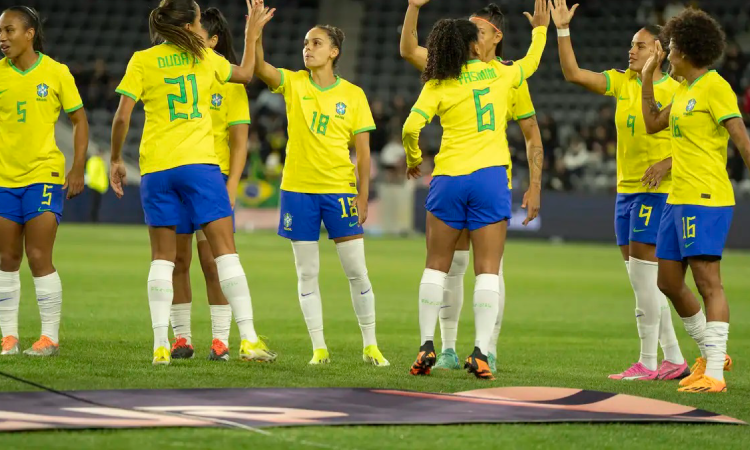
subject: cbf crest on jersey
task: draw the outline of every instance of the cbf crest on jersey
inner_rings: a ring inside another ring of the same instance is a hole
[[[211,100],[211,109],[218,110],[221,106],[223,102],[223,97],[222,95],[217,93],[218,94],[213,94]]]
[[[690,99],[688,103],[687,102],[686,111],[687,113],[691,113],[694,109],[696,105],[696,100],[694,99]]]
[[[49,86],[44,83],[37,85],[37,94],[39,98],[40,99],[44,99],[48,96]]]
[[[292,231],[292,215],[286,212],[283,218],[284,229],[288,231]]]
[[[338,102],[336,105],[336,111],[337,117],[343,118],[346,112],[347,105],[346,104],[342,102]]]

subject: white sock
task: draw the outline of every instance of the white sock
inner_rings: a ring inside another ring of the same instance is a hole
[[[0,271],[0,329],[3,337],[10,336],[18,337],[18,317],[21,287],[19,272],[6,272]]]
[[[422,346],[427,341],[434,341],[434,334],[443,298],[443,294],[447,273],[431,269],[425,269],[419,287],[419,321]]]
[[[60,278],[57,272],[41,277],[35,277],[34,282],[41,321],[41,335],[46,336],[56,343],[59,343],[59,331],[61,315],[62,301],[62,287]]]
[[[630,265],[629,261],[624,261],[625,266],[626,268],[626,270],[629,274],[630,270]]]
[[[227,346],[229,345],[229,338],[231,326],[232,311],[230,305],[209,305],[212,324],[212,339],[218,339]]]
[[[174,269],[174,263],[164,260],[154,260],[151,264],[147,282],[148,292],[148,298],[154,336],[154,350],[160,347],[164,347],[169,348],[168,330],[169,326],[170,311],[173,299],[173,288],[172,277]]]
[[[487,355],[489,348],[489,344],[493,329],[498,317],[499,293],[499,276],[494,274],[481,274],[476,276],[473,305],[475,321],[475,346],[479,348],[484,355]]]
[[[661,316],[659,297],[655,294],[658,290],[657,285],[658,263],[646,261],[630,257],[629,272],[629,277],[636,299],[636,306],[635,313],[640,342],[640,363],[650,370],[657,370],[657,358],[659,331]]]
[[[298,298],[305,322],[311,339],[313,350],[320,349],[327,349],[324,336],[324,331],[322,305],[318,279],[319,271],[319,249],[317,241],[293,241],[292,245],[294,254],[297,277]]]
[[[362,238],[336,244],[337,250],[342,267],[349,281],[352,303],[356,314],[363,338],[363,347],[377,344],[375,329],[375,298],[372,286],[369,280],[365,257],[364,240]]]
[[[469,251],[463,250],[456,250],[454,254],[451,266],[446,279],[443,297],[443,303],[440,310],[439,320],[441,332],[442,350],[444,352],[449,349],[455,349],[457,337],[458,325],[459,320],[464,298],[464,278],[469,262]]]
[[[240,261],[238,254],[226,254],[215,259],[217,266],[220,283],[224,295],[230,305],[240,332],[240,336],[242,340],[248,340],[253,343],[259,340],[254,328],[252,302],[246,276]]]
[[[660,310],[661,315],[659,333],[659,342],[664,355],[664,359],[675,364],[681,364],[686,361],[681,351],[674,328],[672,320],[671,307],[668,300],[658,288],[657,286],[654,286],[655,294],[659,300]]]
[[[505,286],[503,270],[503,262],[504,258],[501,258],[499,271],[498,275],[499,279],[499,291],[498,314],[489,344],[489,353],[497,357],[497,344],[501,330],[504,312],[505,300]]]
[[[729,323],[716,321],[706,323],[704,344],[706,353],[707,363],[705,374],[715,379],[720,380],[724,379],[723,375],[729,328]]]
[[[175,338],[181,337],[186,339],[188,345],[192,345],[191,334],[191,303],[186,303],[182,304],[172,304],[171,309],[171,322],[173,331]]]
[[[706,326],[706,318],[702,309],[692,317],[681,317],[687,332],[694,340],[698,346],[702,357],[706,358],[705,338]]]

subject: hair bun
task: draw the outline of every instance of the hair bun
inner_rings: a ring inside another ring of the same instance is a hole
[[[489,3],[486,7],[487,10],[494,15],[503,15],[502,11],[499,5],[498,5],[494,3]]]

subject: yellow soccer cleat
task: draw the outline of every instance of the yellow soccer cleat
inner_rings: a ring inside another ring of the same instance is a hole
[[[727,386],[725,381],[716,379],[704,374],[693,383],[687,386],[679,388],[677,392],[698,393],[721,393],[727,391]]]
[[[260,339],[254,343],[247,340],[242,340],[241,342],[239,356],[241,360],[249,361],[268,362],[272,362],[277,358],[277,354],[270,350],[262,338],[258,338]]]
[[[690,385],[694,383],[705,374],[706,366],[707,362],[705,358],[699,356],[690,370],[690,375],[679,382],[679,385],[685,387]],[[724,371],[731,371],[733,365],[733,361],[729,355],[725,355]]]
[[[322,349],[315,349],[312,358],[309,362],[310,365],[328,364],[331,362],[330,357],[329,350],[320,348]]]
[[[369,345],[363,349],[363,358],[364,362],[380,367],[385,367],[390,365],[389,360],[385,359],[381,352],[376,345]]]
[[[167,347],[161,346],[154,351],[152,364],[156,366],[159,365],[169,365],[171,362],[171,355],[169,350]]]

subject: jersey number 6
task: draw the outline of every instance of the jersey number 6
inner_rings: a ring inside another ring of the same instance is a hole
[[[180,103],[187,104],[188,101],[186,89],[185,76],[181,76],[176,78],[164,78],[165,83],[179,85],[180,91],[180,95],[168,94],[167,98],[170,114],[170,121],[174,121],[178,119],[188,119],[188,114],[184,113],[179,113],[175,111],[175,102]],[[186,76],[189,82],[190,80],[192,91],[192,111],[189,117],[190,119],[201,118],[203,117],[198,108],[198,92],[196,78],[194,74],[191,74]]]
[[[477,120],[478,132],[481,132],[485,130],[495,130],[495,116],[493,104],[489,103],[484,106],[481,106],[481,97],[489,93],[491,89],[488,87],[481,90],[473,90]],[[487,113],[489,113],[489,122],[485,123],[484,119]]]

